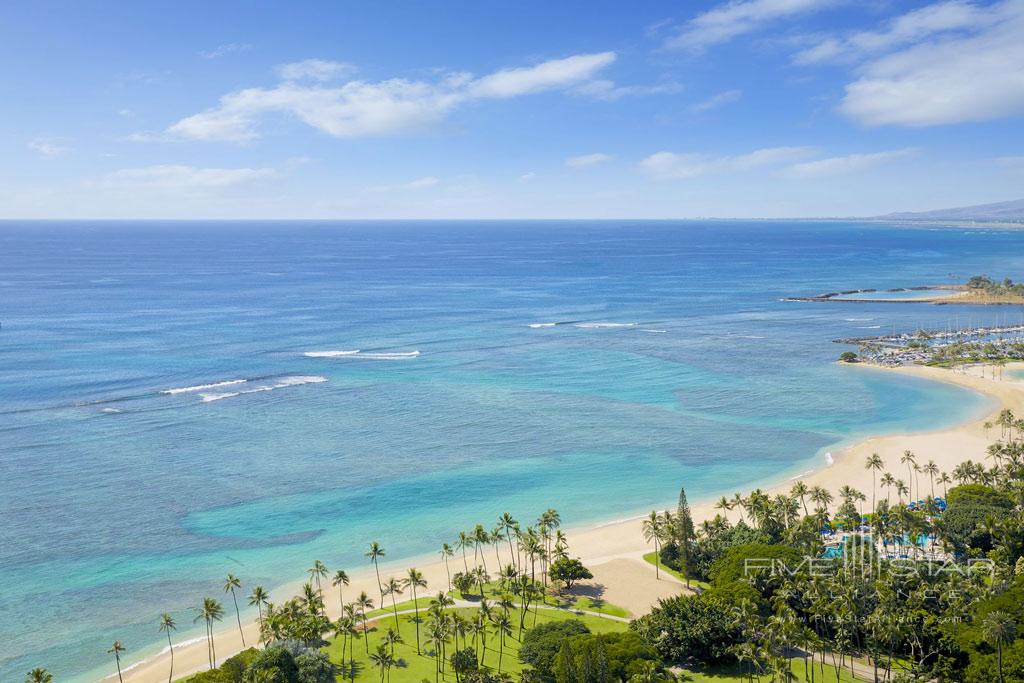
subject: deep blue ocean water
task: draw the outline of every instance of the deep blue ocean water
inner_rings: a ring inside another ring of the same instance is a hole
[[[0,223],[0,681],[20,680],[31,666],[46,666],[62,681],[86,681],[113,670],[105,651],[116,637],[127,643],[131,660],[160,650],[156,615],[169,610],[184,627],[203,595],[219,595],[226,572],[269,587],[296,580],[316,558],[333,567],[362,568],[365,544],[379,539],[393,560],[427,553],[478,521],[491,524],[506,509],[524,521],[553,505],[568,527],[621,517],[673,501],[681,483],[699,500],[819,467],[822,450],[864,434],[940,427],[984,411],[985,400],[961,389],[832,363],[842,349],[830,339],[933,326],[1020,322],[1017,307],[786,303],[779,298],[842,289],[937,284],[978,273],[1017,276],[1024,265],[1024,232],[899,227],[850,223],[607,222],[203,223]]]

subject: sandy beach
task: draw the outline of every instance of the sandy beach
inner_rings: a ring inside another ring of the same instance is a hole
[[[863,466],[867,455],[878,453],[895,477],[906,479],[906,466],[899,463],[899,456],[906,450],[914,451],[920,465],[932,459],[941,471],[950,472],[958,464],[968,459],[984,462],[987,445],[1000,436],[997,426],[986,436],[983,423],[1004,407],[1024,415],[1024,382],[1005,373],[1002,381],[983,376],[984,370],[977,368],[955,371],[919,366],[890,369],[853,365],[850,372],[897,372],[956,384],[987,395],[997,404],[991,413],[970,422],[937,431],[872,437],[833,453],[833,463],[802,477],[807,486],[821,486],[834,493],[845,484],[863,491],[871,501],[872,473]],[[625,607],[635,616],[646,613],[657,600],[686,590],[679,581],[664,573],[656,580],[654,568],[642,560],[642,555],[652,549],[643,541],[640,518],[566,530],[570,555],[579,556],[594,573],[593,586],[600,587],[605,601]],[[421,569],[430,586],[420,594],[433,594],[448,588],[446,566],[434,556],[381,564],[380,573],[385,582],[389,576],[401,577],[410,565]],[[180,678],[208,667],[205,640],[175,647],[175,678]],[[167,652],[129,667],[124,674],[125,681],[145,683],[166,678],[169,662]],[[343,592],[347,601],[364,591],[377,603],[380,595],[371,565],[359,568],[346,567],[353,581]],[[230,612],[215,636],[218,663],[242,649],[242,640]],[[700,501],[691,507],[696,521],[712,517],[718,512],[713,506],[718,495],[730,495],[734,492],[725,487],[712,500]],[[325,585],[325,600],[330,618],[339,616],[339,597],[336,590]],[[302,581],[271,590],[272,601],[279,602],[295,594]],[[246,646],[258,643],[258,622],[242,623]],[[765,482],[761,487],[770,492],[789,491],[792,481]],[[462,568],[462,557],[459,553],[449,561],[453,573]],[[495,561],[495,548],[486,548],[489,569]],[[498,550],[503,565],[509,561],[507,546]],[[396,554],[401,549],[381,538],[384,547]],[[926,475],[918,482],[927,494],[929,483]],[[876,490],[879,500],[886,495],[881,486]],[[463,520],[468,527],[478,520]],[[412,595],[402,595],[400,600],[410,599]]]

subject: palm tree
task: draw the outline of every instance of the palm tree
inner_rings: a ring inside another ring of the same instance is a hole
[[[341,610],[342,615],[344,612],[343,587],[350,585],[350,578],[344,570],[338,569],[335,573],[331,584],[339,589],[339,603]]]
[[[409,568],[407,571],[407,576],[402,582],[403,587],[411,590],[413,598],[415,618],[417,654],[420,654],[420,643],[419,618],[417,596],[417,588],[427,588],[428,584],[421,572],[415,568]]]
[[[389,674],[390,669],[395,665],[396,661],[392,654],[388,652],[386,647],[383,643],[379,645],[374,653],[369,655],[370,660],[381,670],[381,683],[384,683],[386,674]]]
[[[643,522],[642,529],[645,541],[654,543],[655,553],[656,579],[660,579],[660,550],[659,546],[664,534],[661,518],[657,512],[652,510],[647,518]]]
[[[326,579],[329,574],[329,570],[323,562],[318,559],[314,561],[313,566],[306,571],[310,576],[311,579],[316,585],[318,593],[322,596],[322,591],[321,580]]]
[[[501,515],[498,521],[498,528],[504,531],[509,547],[511,562],[516,566],[516,559],[514,549],[512,542],[512,531],[518,527],[518,522],[514,519],[510,513],[506,512]]]
[[[245,647],[244,635],[240,620],[240,614],[235,590],[241,588],[241,582],[237,577],[229,573],[225,579],[224,588],[225,593],[230,593],[232,597],[236,611],[236,618],[242,642],[243,649]]]
[[[492,618],[492,622],[499,636],[499,654],[498,671],[500,674],[502,664],[504,640],[506,636],[512,636],[512,627],[511,622],[507,614],[503,614]]]
[[[885,464],[881,457],[876,453],[872,453],[867,459],[865,465],[866,469],[872,470],[872,497],[871,510],[873,514],[876,507],[876,481],[877,473],[883,469]]]
[[[25,683],[53,683],[53,676],[44,668],[35,668],[28,672]]]
[[[399,625],[397,609],[396,596],[402,594],[401,583],[393,577],[389,577],[388,581],[383,587],[383,591],[382,595],[390,595],[392,598],[395,623],[395,628],[398,629]]]
[[[120,667],[120,653],[126,650],[121,641],[115,640],[112,645],[112,647],[106,652],[109,654],[114,653],[117,667],[119,682],[123,683],[122,673]]]
[[[211,671],[215,667],[216,663],[215,647],[213,636],[213,622],[222,620],[223,614],[223,607],[216,599],[212,598],[206,597],[197,612],[194,622],[201,620],[205,621],[208,645],[208,657]]]
[[[732,509],[732,505],[728,498],[723,495],[715,505],[715,509],[723,510],[723,515],[727,521],[727,512]]]
[[[268,594],[262,586],[258,585],[253,588],[248,600],[249,606],[256,606],[258,610],[260,628],[261,640],[263,639],[264,626],[263,607],[268,604]]]
[[[908,476],[911,488],[910,487],[911,499],[913,496],[913,466],[915,463],[916,456],[909,450],[905,450],[900,459],[901,464],[906,464],[908,468]]]
[[[373,601],[368,596],[365,591],[360,593],[356,603],[358,605],[363,623],[363,628],[364,636],[366,636],[368,630],[366,613],[367,609],[373,609],[374,605]],[[368,647],[368,638],[364,637],[364,643],[367,653],[369,652]]]
[[[802,481],[797,481],[792,487],[790,491],[790,496],[799,499],[804,511],[805,517],[809,514],[807,509],[805,497],[809,494],[810,491],[807,485]]]
[[[938,479],[938,483],[942,484],[943,487],[944,499],[948,493],[946,488],[947,484],[951,482],[951,479],[948,473],[942,471]]]
[[[985,616],[982,622],[983,631],[986,638],[995,644],[997,649],[998,677],[999,683],[1003,683],[1003,663],[1002,652],[1004,644],[1012,643],[1016,634],[1016,625],[1011,616],[1004,612],[997,610]]]
[[[443,543],[440,552],[440,554],[444,562],[448,579],[448,590],[452,591],[451,574],[449,564],[449,560],[454,554],[453,548],[447,543]]]
[[[395,645],[405,643],[398,631],[389,627],[382,639],[383,643],[390,648],[391,655],[394,655],[394,649]]]
[[[890,488],[895,485],[896,481],[892,474],[887,472],[881,477],[881,484],[886,490],[886,501],[887,505],[890,504]]]
[[[810,496],[811,500],[817,504],[817,508],[819,512],[827,511],[829,505],[833,501],[833,497],[831,493],[825,489],[819,486],[816,486],[811,489]]]
[[[381,604],[383,605],[384,597],[383,585],[381,584],[378,563],[378,558],[385,556],[386,552],[379,544],[379,543],[375,541],[370,544],[368,551],[363,555],[370,559],[374,566],[378,584],[380,591]]]
[[[461,549],[464,562],[464,569],[467,574],[469,571],[466,550],[473,545],[473,540],[465,531],[460,531],[456,546]]]
[[[934,498],[934,493],[935,475],[939,473],[939,469],[933,460],[929,460],[923,468],[923,471],[929,475],[930,479],[930,487],[931,497]]]
[[[168,682],[170,683],[173,678],[174,656],[174,650],[171,638],[171,632],[177,629],[175,621],[171,615],[167,613],[163,613],[160,617],[159,624],[159,631],[166,633],[169,647],[170,659],[170,668]]]

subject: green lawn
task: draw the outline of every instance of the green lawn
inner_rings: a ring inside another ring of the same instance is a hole
[[[435,676],[435,659],[431,644],[421,646],[421,653],[417,654],[414,615],[398,615],[398,630],[404,642],[395,646],[395,657],[400,664],[391,671],[392,681],[416,683],[423,680],[433,681]],[[380,672],[368,658],[367,649],[372,653],[381,641],[387,630],[396,626],[394,617],[380,616],[376,622],[370,622],[371,629],[366,640],[359,638],[355,643],[356,681],[372,682],[380,680]],[[626,623],[589,615],[577,616],[564,614],[553,610],[540,609],[527,615],[527,630],[535,624],[578,617],[594,633],[622,631],[629,627]],[[518,660],[519,632],[515,627],[513,637],[506,637],[501,658],[501,670],[515,674],[522,670],[522,666]],[[488,633],[484,664],[497,671],[499,662],[499,638],[493,630]],[[336,637],[324,649],[336,665],[341,663],[342,639]],[[467,618],[475,616],[476,610],[472,608],[461,608],[453,611]],[[439,680],[450,681],[456,680],[450,666],[446,662],[445,673]],[[421,615],[423,621],[420,625],[421,636],[425,635],[425,617]],[[518,612],[513,612],[511,619],[518,627]],[[450,642],[446,649],[449,656],[455,649]],[[460,641],[460,649],[465,646]]]
[[[663,564],[658,563],[657,566],[661,572],[665,572],[685,583],[687,579],[682,573],[668,567]],[[689,581],[691,588],[698,588],[707,589],[711,587],[710,583],[692,578]],[[655,565],[656,553],[653,551],[644,555],[643,559],[651,565]]]
[[[738,664],[727,667],[713,667],[697,670],[684,670],[678,679],[682,683],[740,683],[748,680],[745,672]],[[819,663],[814,669],[814,683],[833,683],[837,680],[836,675],[836,669],[829,664],[825,665],[823,674]],[[810,681],[811,677],[805,677],[804,663],[802,659],[796,658],[791,660],[791,670],[796,677],[795,681]],[[870,675],[866,676],[861,675],[856,679],[852,678],[847,667],[840,671],[839,683],[862,683],[871,679]],[[754,681],[768,681],[772,680],[770,675],[765,675],[758,678],[755,674]],[[884,674],[880,668],[880,676]]]
[[[571,612],[578,611],[592,612],[626,618],[633,616],[628,610],[622,607],[608,603],[601,599],[580,595],[573,595],[568,593],[550,594],[545,593],[542,604]],[[500,586],[497,582],[484,583],[484,592],[488,600],[495,601],[508,594],[502,592]],[[463,594],[454,589],[451,594],[455,599],[478,600],[479,596],[478,592]],[[518,598],[513,595],[512,599],[518,603]]]

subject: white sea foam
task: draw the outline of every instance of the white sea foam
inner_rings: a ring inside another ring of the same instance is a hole
[[[879,329],[882,327],[879,325],[875,325],[873,326],[860,326],[855,329]]]
[[[348,358],[366,360],[401,360],[414,358],[420,355],[420,351],[416,350],[408,352],[363,352],[360,350],[348,350],[346,351],[317,351],[304,353],[305,356],[316,358]]]
[[[637,327],[638,323],[633,322],[629,323],[596,322],[595,322],[588,323],[579,323],[575,324],[575,327],[586,329],[606,329],[629,328]]]
[[[752,335],[737,335],[737,338],[748,339],[765,339],[765,337],[764,336]]]
[[[275,383],[262,385],[241,391],[233,392],[203,393],[199,394],[203,402],[211,402],[243,395],[271,391],[278,389],[313,383],[319,383],[328,381],[327,378],[320,376],[287,376],[278,379]]]
[[[870,321],[875,320],[872,318],[844,318],[845,321],[850,322],[859,322]]]
[[[808,470],[799,475],[794,476],[790,478],[790,481],[795,481],[800,480],[812,473],[812,470]]]
[[[160,394],[173,395],[184,393],[196,392],[221,387],[245,383],[249,380],[243,379],[236,379],[225,381],[172,389],[162,390]]]
[[[360,350],[356,349],[357,350],[320,351],[314,351],[306,352],[302,355],[312,358],[329,358],[349,356],[355,355],[360,353]]]
[[[668,330],[658,329],[650,329],[642,328],[640,331],[651,333],[666,333],[667,331]]]
[[[558,323],[550,322],[548,323],[532,323],[527,326],[535,329],[542,328],[548,328],[557,326]]]
[[[831,452],[827,452],[825,455],[826,463],[829,467],[830,466],[834,465],[834,459]]]
[[[122,410],[115,408],[103,408],[100,412],[111,414],[115,414],[123,412]]]

